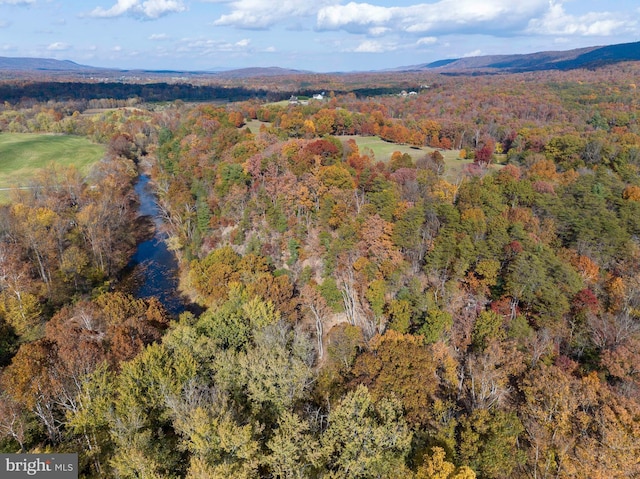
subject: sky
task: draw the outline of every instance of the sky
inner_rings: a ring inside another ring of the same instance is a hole
[[[376,70],[427,63],[443,59],[482,55],[525,53],[640,41],[640,2],[632,0],[371,0],[366,2],[329,0],[0,0],[0,56],[55,58],[93,66],[127,69],[178,70],[194,71],[273,66],[319,72],[343,72]]]

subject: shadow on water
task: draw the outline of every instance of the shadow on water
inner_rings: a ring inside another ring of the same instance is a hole
[[[165,236],[161,231],[162,222],[154,193],[149,183],[150,179],[148,175],[140,175],[134,188],[139,200],[138,214],[142,217],[148,217],[153,223],[153,236],[149,239],[139,243],[135,252],[125,270],[123,281],[135,297],[140,298],[157,297],[169,313],[175,317],[186,311],[197,313],[201,312],[200,307],[192,303],[183,295],[179,294],[179,266],[175,255],[168,250],[165,240]]]

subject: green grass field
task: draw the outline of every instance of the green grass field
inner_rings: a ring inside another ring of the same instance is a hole
[[[104,146],[92,143],[86,138],[72,136],[37,134],[7,133],[0,133],[0,190],[13,187],[26,185],[36,172],[52,164],[64,166],[74,165],[82,173],[86,173],[91,165],[103,157],[105,150]],[[0,191],[0,202],[6,202],[8,198],[8,191]]]
[[[345,135],[339,137],[345,144],[350,138],[355,140],[362,154],[364,149],[369,149],[373,152],[376,161],[388,162],[395,151],[402,153],[408,153],[415,160],[433,151],[433,149],[424,147],[420,148],[406,145],[397,144],[385,141],[376,136]]]
[[[257,134],[260,130],[261,125],[265,125],[267,127],[271,125],[271,123],[266,122],[262,122],[258,120],[250,120],[246,121],[246,124],[241,128],[243,129],[248,127],[253,134]]]
[[[395,151],[402,153],[407,153],[415,160],[433,152],[436,149],[428,147],[415,147],[387,142],[376,136],[366,136],[355,135],[351,136],[343,136],[337,137],[345,142],[350,139],[354,138],[361,152],[366,148],[371,150],[375,157],[376,161],[388,162]],[[460,150],[439,150],[444,157],[445,169],[444,177],[449,180],[455,180],[461,173],[464,167],[472,162],[471,160],[464,160],[459,158]]]

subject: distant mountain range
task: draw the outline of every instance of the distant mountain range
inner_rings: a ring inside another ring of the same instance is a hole
[[[441,60],[426,64],[396,68],[395,71],[429,71],[446,73],[483,71],[510,72],[510,73],[547,70],[568,70],[582,68],[595,68],[626,61],[640,61],[640,42],[589,47],[564,51],[549,51],[526,54],[477,56],[455,59]]]
[[[0,57],[0,71],[45,71],[70,72],[103,70],[102,68],[81,65],[69,60],[59,60],[43,58],[17,57]]]
[[[291,75],[310,74],[314,72],[308,71],[288,69],[277,67],[254,67],[252,68],[246,68],[222,71],[215,73],[217,77],[228,78],[232,78],[263,77],[270,77]]]
[[[13,57],[0,57],[0,72],[21,73],[45,73],[53,75],[68,74],[98,75],[106,77],[127,76],[127,77],[147,75],[158,76],[194,76],[205,75],[228,79],[239,78],[264,77],[271,77],[314,73],[309,71],[287,69],[278,67],[254,67],[237,69],[201,71],[186,71],[174,70],[118,69],[97,67],[79,64],[68,60],[59,60],[43,58]]]
[[[640,61],[640,42],[589,47],[564,51],[549,51],[526,54],[502,55],[492,55],[440,60],[435,62],[395,68],[387,71],[401,72],[424,71],[448,74],[471,74],[481,72],[500,72],[511,73],[546,70],[568,70],[580,68],[596,68],[624,61]],[[197,75],[204,75],[230,79],[239,78],[284,76],[309,74],[313,72],[275,67],[261,68],[257,67],[222,71],[208,71],[196,72],[161,70],[124,70],[104,68],[83,65],[67,60],[62,61],[53,59],[0,57],[0,71],[15,74],[21,72],[56,74],[76,74],[113,76],[120,75],[152,75],[156,76]]]

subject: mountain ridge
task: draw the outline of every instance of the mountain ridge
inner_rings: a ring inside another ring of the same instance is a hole
[[[515,73],[548,70],[568,70],[580,68],[595,68],[626,61],[640,61],[640,41],[611,45],[586,47],[569,50],[545,51],[523,54],[489,55],[439,60],[428,63],[358,73],[406,72],[461,73],[492,72]],[[107,73],[111,74],[204,75],[227,79],[313,74],[314,72],[304,70],[276,67],[250,67],[234,69],[194,71],[161,69],[157,70],[143,69],[123,69],[99,67],[84,65],[68,60],[59,60],[48,58],[16,57],[0,57],[0,71],[14,72],[33,72],[57,74],[64,73],[82,73],[86,74]]]
[[[113,75],[120,74],[133,75],[137,74],[170,75],[204,75],[227,79],[255,77],[265,77],[307,74],[311,74],[314,72],[279,67],[275,66],[267,67],[251,67],[221,70],[217,69],[197,71],[166,69],[127,69],[98,67],[80,64],[69,60],[60,60],[48,58],[26,57],[0,57],[0,71],[15,72],[64,73],[75,73],[94,74],[103,73]]]
[[[488,55],[442,60],[429,63],[397,68],[393,71],[421,71],[444,72],[485,71],[501,71],[507,73],[518,73],[530,71],[555,70],[568,70],[580,68],[594,68],[624,61],[640,61],[640,41],[628,43],[600,46],[585,47],[571,50],[545,51],[523,54]]]
[[[79,64],[70,60],[60,60],[49,58],[25,57],[4,57],[0,56],[0,70],[23,71],[68,71],[91,70],[109,70],[104,68],[84,65]]]

